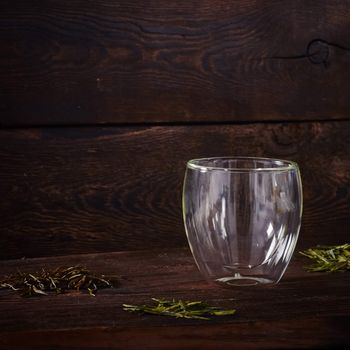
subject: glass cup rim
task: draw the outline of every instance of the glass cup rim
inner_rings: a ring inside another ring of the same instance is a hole
[[[218,171],[241,172],[275,172],[295,170],[299,170],[298,164],[294,161],[276,158],[263,157],[235,156],[219,156],[217,157],[211,157],[197,158],[187,161],[187,167],[194,170],[207,171]],[[216,160],[244,160],[267,161],[279,166],[271,167],[229,167],[211,166],[200,164],[202,163]]]

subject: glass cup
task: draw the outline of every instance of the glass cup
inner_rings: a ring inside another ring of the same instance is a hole
[[[278,283],[283,275],[291,259],[299,234],[302,211],[302,186],[299,168],[295,162],[277,159],[246,157],[218,157],[189,160],[187,164],[183,190],[183,216],[188,242],[197,266],[206,279],[230,286]]]

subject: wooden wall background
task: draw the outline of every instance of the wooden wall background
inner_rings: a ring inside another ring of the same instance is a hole
[[[186,245],[181,213],[181,190],[186,161],[195,157],[229,155],[278,157],[295,160],[300,164],[304,182],[305,208],[299,247],[321,243],[341,243],[349,240],[350,204],[350,1],[346,0],[257,0],[176,0],[93,0],[41,0],[29,2],[22,0],[1,0],[0,8],[0,259],[108,251],[162,248]]]

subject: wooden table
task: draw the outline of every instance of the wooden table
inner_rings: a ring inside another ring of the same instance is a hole
[[[0,291],[0,349],[160,349],[225,349],[244,348],[248,349],[273,348],[327,348],[331,346],[346,347],[350,345],[350,273],[326,274],[306,272],[303,267],[308,261],[296,253],[281,282],[274,286],[243,287],[227,289],[205,283],[199,273],[188,250],[184,248],[170,251],[143,251],[80,255],[58,257],[0,261],[0,275],[14,272],[18,269],[25,271],[38,271],[42,266],[51,267],[62,265],[82,264],[97,272],[120,275],[119,288],[100,290],[95,298],[81,292],[30,298],[23,298],[10,291]],[[148,303],[152,297],[189,300],[205,300],[213,305],[237,309],[236,315],[229,317],[218,317],[210,321],[179,319],[161,316],[131,314],[122,310],[122,303],[139,304]]]

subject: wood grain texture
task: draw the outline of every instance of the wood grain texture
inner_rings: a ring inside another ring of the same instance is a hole
[[[0,6],[0,125],[33,125],[162,122],[262,120],[277,120],[349,118],[350,42],[350,0],[323,1],[315,0],[276,0],[264,1],[242,0],[235,1],[191,0],[168,1],[160,0],[144,1],[140,0],[96,1],[41,0],[29,3],[22,0],[2,0]]]
[[[350,344],[349,328],[350,314],[350,273],[336,274],[307,273],[303,267],[307,262],[306,258],[296,254],[279,284],[271,286],[247,287],[225,289],[205,282],[200,275],[188,249],[172,250],[112,253],[5,261],[0,262],[0,276],[17,270],[36,271],[44,267],[53,267],[64,265],[82,264],[96,272],[120,275],[120,288],[102,290],[94,297],[78,292],[27,299],[19,297],[14,292],[0,291],[0,349],[7,349],[115,349],[200,349],[230,349],[234,347],[245,349],[292,349],[299,348],[326,349],[333,347],[346,349]],[[237,314],[232,317],[219,317],[209,321],[178,319],[148,315],[129,314],[122,310],[122,303],[142,304],[151,302],[151,297],[188,300],[205,300],[211,304],[226,308],[237,308]]]
[[[304,190],[304,212],[302,229],[299,244],[305,247],[316,244],[333,244],[349,241],[347,229],[350,223],[350,121],[341,122],[283,123],[245,125],[216,125],[159,127],[60,128],[9,130],[0,130],[0,235],[0,259],[129,250],[137,250],[187,245],[181,214],[181,193],[186,161],[193,158],[209,156],[237,155],[275,157],[297,161],[301,168]]]

